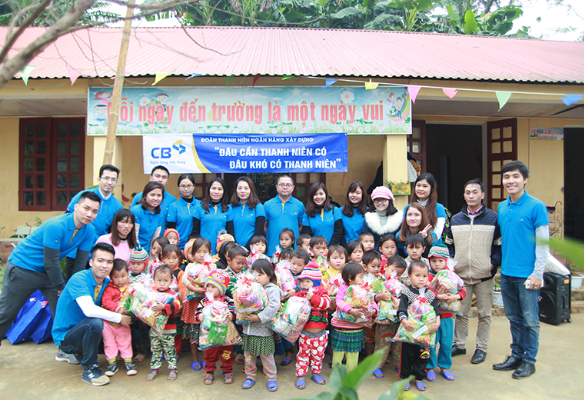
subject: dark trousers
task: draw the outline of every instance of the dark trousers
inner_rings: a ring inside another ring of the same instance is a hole
[[[73,268],[74,268],[75,258],[66,257],[65,260],[66,260],[65,265],[66,263],[66,280],[68,281],[74,273]],[[85,270],[90,268],[89,262],[87,262],[85,266]]]
[[[103,323],[103,319],[93,318],[85,318],[69,330],[60,344],[61,349],[66,353],[73,354],[79,359],[82,366],[85,370],[93,365],[98,364],[98,347],[102,339]]]
[[[217,369],[216,364],[219,359],[221,359],[221,368],[224,374],[233,372],[233,366],[235,358],[234,355],[233,346],[220,346],[204,350],[205,372],[213,373]]]
[[[400,378],[403,379],[407,378],[411,375],[413,375],[417,381],[426,378],[425,369],[430,357],[430,348],[403,342],[402,347],[401,359],[399,373]]]
[[[39,272],[21,268],[7,262],[0,299],[0,340],[2,340],[22,307],[35,290],[40,290],[43,295],[47,298],[51,311],[54,317],[58,298],[57,293],[54,287],[46,272]]]

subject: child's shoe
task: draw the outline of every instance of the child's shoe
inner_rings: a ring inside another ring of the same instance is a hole
[[[178,374],[177,370],[171,370],[173,369],[169,370],[168,381],[175,381],[177,378]]]
[[[105,375],[109,377],[113,376],[118,372],[118,368],[116,364],[114,363],[109,363],[106,368],[105,371]]]
[[[137,369],[136,365],[131,363],[127,363],[126,365],[125,363],[126,372],[128,376],[133,376],[137,374]]]

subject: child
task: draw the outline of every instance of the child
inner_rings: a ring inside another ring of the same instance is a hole
[[[281,232],[279,236],[279,240],[281,249],[293,249],[295,241],[295,234],[293,230],[289,228],[284,228]]]
[[[149,268],[148,270],[151,275],[152,276],[156,268],[162,264],[162,251],[165,246],[170,244],[167,238],[159,237],[154,240],[150,248],[150,257]]]
[[[243,389],[248,389],[255,385],[256,381],[256,359],[258,355],[261,358],[265,374],[268,379],[268,391],[275,392],[278,388],[276,377],[277,372],[274,360],[274,353],[275,349],[272,330],[269,327],[270,320],[275,316],[280,307],[281,292],[276,285],[277,279],[273,268],[271,264],[268,260],[256,260],[250,269],[258,273],[255,281],[264,287],[268,300],[268,305],[261,311],[257,314],[243,314],[243,317],[251,323],[243,325],[243,332],[242,336],[245,358],[245,370],[247,379],[242,386]]]
[[[293,251],[292,249],[282,249],[280,253],[278,258],[277,263],[281,261],[288,260],[290,261]]]
[[[364,347],[364,330],[362,326],[354,324],[338,318],[338,312],[342,311],[355,317],[360,317],[361,313],[360,309],[355,309],[345,302],[345,295],[350,285],[361,285],[363,281],[364,271],[363,267],[359,264],[354,262],[350,262],[342,268],[342,277],[344,282],[339,289],[336,296],[336,304],[337,310],[332,319],[332,334],[333,366],[340,364],[345,356],[346,358],[346,365],[348,372],[352,371],[357,366],[358,362],[359,353]],[[372,317],[376,314],[377,305],[374,304],[372,309],[362,312],[368,317]]]
[[[298,278],[307,264],[310,262],[310,258],[309,254],[305,251],[301,249],[298,249],[293,251],[291,255],[291,263],[290,268],[292,276],[295,280],[295,284],[297,287],[297,291],[299,291],[298,284]]]
[[[125,363],[126,371],[128,376],[132,376],[137,374],[136,366],[132,362],[132,340],[130,328],[113,322],[104,321],[103,328],[103,333],[104,351],[108,364],[105,371],[105,375],[112,376],[117,373],[118,369],[116,363],[116,359],[119,351]],[[128,279],[128,266],[125,261],[116,258],[110,276],[110,281],[104,291],[102,298],[102,305],[106,310],[128,315],[127,311],[120,307],[120,301],[122,297],[129,290]]]
[[[205,373],[204,384],[209,385],[213,383],[216,366],[217,361],[221,358],[221,367],[223,372],[225,384],[230,384],[234,382],[233,373],[234,355],[233,346],[219,346],[204,350],[204,357]],[[230,312],[230,321],[235,321],[235,309],[233,300],[225,295],[225,292],[230,279],[226,272],[222,270],[212,270],[205,280],[205,291],[213,294],[214,301],[220,301],[227,305]],[[199,304],[197,310],[197,319],[200,324],[203,320],[203,308],[210,302],[205,296]]]
[[[408,256],[405,260],[409,266],[413,261],[421,261],[430,267],[428,259],[423,257],[422,256],[425,249],[425,239],[421,235],[417,234],[413,234],[406,237],[405,244],[406,252]]]
[[[167,238],[170,244],[178,245],[178,244],[180,240],[179,232],[175,229],[170,228],[165,230],[163,237]]]
[[[329,246],[328,253],[328,262],[329,266],[326,271],[323,275],[323,281],[324,285],[329,292],[330,296],[333,298],[336,296],[337,290],[330,287],[330,283],[332,279],[340,275],[343,267],[346,263],[348,256],[347,252],[343,246],[339,245]]]
[[[426,368],[428,381],[432,382],[436,380],[436,376],[434,370],[437,366],[440,368],[440,374],[449,381],[455,380],[454,376],[449,370],[452,364],[452,356],[451,351],[453,347],[454,326],[453,321],[453,312],[444,310],[440,310],[441,314],[441,323],[436,335],[436,343],[439,347],[437,356],[436,348],[431,350],[431,356]],[[449,251],[446,246],[441,244],[432,247],[429,254],[429,260],[431,268],[430,273],[433,277],[438,272],[446,268],[449,255]],[[437,299],[446,301],[448,303],[458,300],[463,300],[466,295],[466,290],[464,286],[457,294],[439,294],[435,293]]]
[[[147,252],[138,244],[133,250],[130,256],[129,273],[129,279],[128,277],[130,283],[139,283],[143,282],[145,278],[149,277],[149,274],[147,270],[147,266],[149,262],[149,257]]]
[[[185,245],[184,250],[184,254],[187,261],[187,263],[193,263],[193,255],[192,257],[191,249],[196,239],[197,238],[192,238],[194,239],[190,239]]]
[[[350,241],[347,246],[347,252],[349,256],[349,261],[354,262],[360,264],[362,264],[362,259],[364,252],[364,248],[361,242],[357,241]]]
[[[231,247],[235,246],[238,244],[236,242],[230,241],[224,241],[218,250],[216,264],[217,269],[227,269],[227,253]]]
[[[320,255],[326,256],[327,252],[327,246],[328,244],[326,239],[322,236],[316,235],[318,236],[315,236],[311,237],[309,244],[310,246],[310,250],[313,255],[312,259],[315,259]]]
[[[267,239],[262,235],[255,235],[250,239],[249,244],[255,246],[255,253],[260,254],[264,254],[265,256],[267,249]],[[248,250],[250,250],[250,247],[248,247]]]
[[[302,234],[298,236],[296,241],[297,249],[301,249],[307,252],[309,252],[310,248],[310,242],[311,236],[307,234]]]
[[[188,265],[182,277],[182,284],[190,291],[196,293],[196,298],[183,302],[183,309],[181,319],[184,323],[183,332],[183,337],[189,340],[192,357],[192,369],[196,371],[201,371],[202,367],[199,361],[197,348],[199,336],[199,331],[200,327],[199,322],[196,317],[197,308],[204,295],[205,290],[202,284],[197,284],[191,281],[189,274],[197,268],[197,264],[204,264],[206,255],[211,255],[211,242],[205,238],[198,238],[193,243],[190,250],[192,256],[193,262]]]
[[[365,252],[362,258],[362,263],[363,263],[366,275],[370,275],[372,280],[376,281],[381,278],[380,269],[381,271],[381,256],[379,252],[375,250],[370,250]],[[375,327],[364,327],[365,335],[366,335],[365,340],[366,354],[371,356],[375,341]],[[374,301],[376,302],[380,300],[375,297]]]
[[[219,252],[219,250],[222,244],[226,242],[235,242],[235,240],[233,236],[228,233],[224,230],[220,230],[218,233],[216,248],[216,252]]]
[[[237,280],[241,275],[242,271],[245,271],[245,266],[247,253],[246,249],[236,244],[229,247],[226,256],[227,267],[225,270],[230,278],[230,282],[226,291],[226,295],[232,298],[233,290],[234,292]]]
[[[383,379],[384,375],[381,369],[385,364],[389,354],[391,353],[394,359],[395,370],[398,372],[400,364],[401,342],[391,342],[398,329],[398,324],[394,323],[388,324],[376,324],[374,328],[375,332],[374,344],[375,343],[374,351],[383,350],[382,359],[378,369],[374,370],[374,377]],[[407,266],[405,260],[398,255],[393,255],[388,259],[386,267],[385,276],[386,280],[390,279],[394,270],[395,276],[397,278],[403,274]],[[380,293],[380,286],[383,280],[380,280],[374,283],[373,289],[376,294],[375,301],[377,302],[384,300],[388,301],[391,297],[390,293],[386,292]]]
[[[146,377],[147,382],[155,379],[159,372],[162,362],[163,354],[168,363],[169,370],[168,381],[175,381],[177,378],[177,354],[175,348],[175,338],[177,318],[176,316],[180,308],[180,303],[176,293],[170,289],[173,275],[172,270],[169,266],[162,264],[154,271],[153,278],[156,290],[162,293],[166,293],[175,296],[174,300],[169,304],[156,303],[151,310],[170,316],[162,333],[158,333],[155,329],[150,329],[151,348],[152,354],[150,366],[151,371]]]
[[[385,268],[387,264],[388,259],[393,256],[397,253],[397,241],[394,234],[389,233],[380,237],[379,242],[379,250],[381,254],[381,273],[385,275]]]
[[[179,295],[179,299],[184,299],[186,295],[186,288],[182,283],[182,279],[184,272],[180,267],[183,266],[184,254],[177,245],[170,244],[163,247],[162,258],[162,262],[172,269],[172,282],[170,288]],[[181,318],[181,310],[179,310],[177,317],[175,344],[177,354],[181,354],[182,348],[183,324]]]
[[[375,249],[375,241],[374,237],[371,233],[367,232],[363,233],[358,236],[358,241],[363,244],[364,252],[369,251]]]
[[[411,375],[414,375],[417,388],[420,392],[426,390],[426,386],[421,380],[426,376],[425,372],[425,368],[430,357],[430,348],[414,344],[403,342],[402,344],[401,361],[399,374],[401,379],[407,378]],[[408,320],[408,308],[413,301],[419,296],[419,289],[424,288],[428,282],[429,266],[422,261],[413,261],[407,269],[408,277],[412,284],[405,289],[402,293],[398,312],[398,316],[404,328],[410,331],[414,331],[414,326]],[[429,333],[436,332],[440,325],[440,316],[436,298],[432,291],[426,290],[424,295],[428,304],[432,305],[436,314],[436,321],[428,330]],[[410,382],[404,388],[405,391],[410,390]]]
[[[324,378],[320,375],[326,348],[328,343],[328,331],[326,330],[328,323],[328,318],[327,309],[330,307],[331,301],[326,289],[321,285],[322,275],[319,270],[318,265],[312,262],[306,265],[303,271],[299,277],[299,284],[301,291],[292,296],[306,298],[311,303],[311,314],[299,338],[299,351],[297,355],[296,372],[297,379],[296,387],[303,390],[306,386],[305,378],[310,362],[312,375],[311,380],[320,385],[324,385],[326,383]]]

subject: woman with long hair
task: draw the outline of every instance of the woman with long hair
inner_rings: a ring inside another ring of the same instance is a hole
[[[345,204],[341,210],[344,233],[345,244],[357,239],[360,234],[361,235],[364,222],[364,217],[367,211],[368,204],[366,192],[365,188],[361,181],[354,181],[349,187],[347,191]]]
[[[197,205],[202,202],[194,198],[193,193],[195,186],[195,177],[190,174],[180,174],[177,184],[179,189],[180,197],[176,202],[172,203],[169,207],[167,215],[167,228],[172,229],[176,229],[179,233],[179,239],[178,246],[182,251],[189,238],[193,227],[193,215]]]
[[[378,243],[381,236],[388,233],[395,234],[401,228],[403,213],[395,208],[394,203],[394,197],[389,188],[382,186],[377,186],[372,192],[371,196],[373,205],[365,215],[362,233],[371,233],[374,237],[375,249],[378,250]]]
[[[236,242],[242,246],[248,246],[251,238],[256,235],[264,236],[264,231],[265,215],[264,208],[259,199],[253,182],[249,177],[243,176],[236,180],[230,201],[233,215],[233,224]]]
[[[327,241],[328,246],[337,245],[343,241],[343,223],[340,209],[334,207],[330,204],[329,197],[326,186],[321,182],[317,182],[310,186],[307,197],[307,204],[303,218],[301,234],[308,234],[312,236],[323,236]]]
[[[113,245],[115,252],[115,258],[124,260],[129,266],[131,252],[136,244],[135,217],[133,213],[128,209],[122,208],[115,213],[110,228],[110,233],[100,236],[95,243],[107,243]]]
[[[224,230],[231,235],[234,236],[233,221],[233,215],[231,205],[228,201],[229,198],[224,180],[216,176],[210,181],[208,185],[205,199],[197,206],[193,215],[193,227],[191,233],[190,238],[199,237],[203,237],[209,240],[212,245],[212,254],[217,254],[217,240],[218,232]]]
[[[406,257],[405,245],[406,237],[412,234],[419,234],[425,238],[426,247],[422,257],[426,257],[433,243],[437,242],[436,236],[428,219],[425,207],[418,203],[414,203],[407,206],[402,225],[400,231],[395,235],[398,242],[398,250],[403,257]]]
[[[140,244],[148,254],[152,241],[160,236],[161,230],[165,222],[164,219],[165,215],[161,210],[161,204],[164,198],[164,187],[160,182],[152,181],[145,185],[141,199],[136,205],[131,207],[130,210],[135,216],[135,228],[137,237]]]
[[[416,203],[421,204],[425,209],[427,216],[427,218],[435,234],[436,239],[440,243],[447,217],[445,207],[441,204],[437,202],[437,183],[433,175],[429,173],[423,173],[419,175],[414,184],[414,192],[411,198],[411,204]],[[404,209],[405,214],[408,205]]]

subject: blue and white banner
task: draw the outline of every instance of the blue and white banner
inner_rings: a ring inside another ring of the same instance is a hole
[[[165,165],[171,173],[290,173],[313,172],[347,172],[347,133],[319,134],[280,135],[270,134],[188,134],[152,134],[143,136],[143,153],[144,173],[148,174],[155,165]]]

